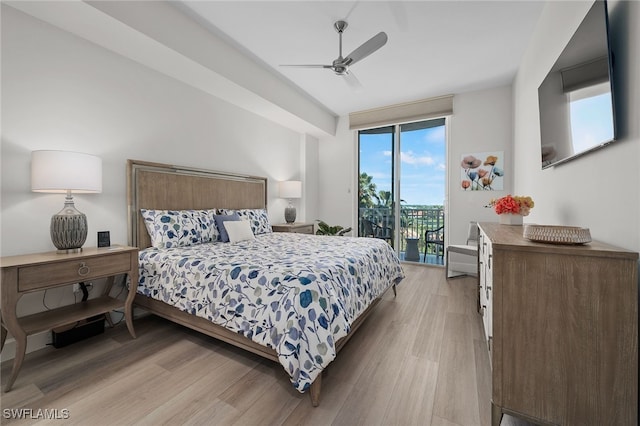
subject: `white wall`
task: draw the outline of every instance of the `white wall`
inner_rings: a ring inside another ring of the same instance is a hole
[[[497,217],[492,208],[484,208],[492,198],[497,198],[511,193],[514,172],[512,146],[513,131],[512,124],[512,94],[510,85],[486,90],[456,94],[454,98],[454,114],[451,120],[451,132],[448,149],[448,235],[448,241],[454,244],[466,243],[467,231],[469,221],[497,221]],[[464,191],[460,185],[461,161],[463,154],[499,151],[504,153],[504,166],[503,191]]]
[[[520,66],[514,85],[514,135],[516,172],[514,186],[516,192],[531,195],[537,203],[530,216],[532,222],[544,224],[589,227],[592,238],[634,251],[640,251],[640,128],[639,120],[640,114],[640,2],[608,1],[612,36],[612,46],[615,56],[614,81],[620,139],[610,146],[556,167],[540,170],[540,138],[537,89],[547,73],[589,9],[591,2],[549,2],[545,7],[533,37]]]
[[[277,198],[277,181],[301,177],[301,147],[305,140],[301,135],[218,99],[3,5],[2,19],[2,256],[55,249],[49,238],[49,217],[63,207],[63,197],[53,194],[38,194],[30,192],[30,152],[39,149],[77,150],[97,155],[103,159],[103,193],[95,195],[76,195],[76,207],[87,215],[89,223],[88,245],[96,245],[96,231],[110,230],[112,243],[127,243],[125,167],[128,158],[264,176],[269,178],[268,190],[270,214],[274,222],[280,222],[285,201]]]
[[[320,138],[318,163],[319,185],[319,196],[318,217],[308,217],[314,220],[321,220],[331,225],[337,225],[357,229],[357,214],[356,209],[357,197],[353,194],[357,189],[357,137],[349,128],[348,116],[339,118],[335,137]],[[356,235],[355,231],[350,235]]]
[[[303,196],[301,208],[297,213],[296,221],[300,222],[307,221],[313,221],[318,213],[318,205],[319,207],[318,196],[319,187],[318,174],[319,142],[317,138],[308,134],[302,135],[301,160],[301,176],[303,183]]]

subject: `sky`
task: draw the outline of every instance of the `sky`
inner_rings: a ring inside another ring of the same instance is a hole
[[[612,103],[611,93],[609,92],[603,94],[570,102],[570,112],[571,120],[572,138],[574,153],[579,153],[586,150],[603,143],[614,139]]]
[[[446,163],[445,150],[445,125],[438,127],[402,132],[400,139],[401,160],[400,167],[400,198],[405,201],[402,205],[443,205],[445,193],[445,167]],[[392,186],[391,180],[392,172],[392,134],[362,134],[360,148],[360,173],[366,173],[372,177],[378,191],[383,190],[390,191]]]

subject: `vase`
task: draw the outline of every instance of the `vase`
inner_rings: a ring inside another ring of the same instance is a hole
[[[499,222],[500,224],[509,225],[523,225],[523,216],[519,214],[505,213],[499,215]]]

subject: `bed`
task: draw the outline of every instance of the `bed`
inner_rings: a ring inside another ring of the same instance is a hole
[[[149,312],[280,363],[299,392],[309,392],[313,406],[319,405],[322,372],[331,362],[386,292],[400,282],[404,276],[399,260],[388,244],[381,239],[323,236],[271,232],[266,211],[266,178],[222,173],[133,160],[129,160],[127,170],[130,244],[139,247],[140,272],[135,305]],[[245,231],[230,235],[232,242],[220,242],[220,230],[238,228],[238,224]],[[222,226],[213,219],[228,220],[233,217],[246,220]]]

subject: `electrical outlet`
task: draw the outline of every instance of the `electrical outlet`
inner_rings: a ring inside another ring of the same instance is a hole
[[[73,293],[78,293],[82,290],[80,290],[80,286],[77,282],[76,284],[73,284]]]

